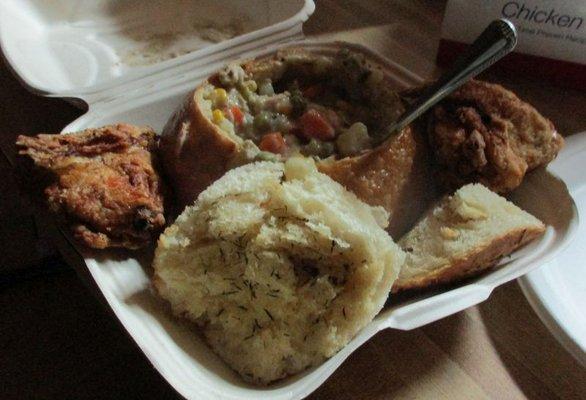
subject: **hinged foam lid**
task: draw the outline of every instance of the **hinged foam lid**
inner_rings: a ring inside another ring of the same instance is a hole
[[[13,69],[32,90],[42,94],[66,97],[78,97],[95,102],[113,95],[112,91],[131,82],[139,82],[157,75],[159,80],[171,77],[176,69],[193,69],[222,57],[224,53],[233,56],[252,48],[276,41],[282,41],[302,34],[302,24],[315,9],[312,0],[248,0],[244,2],[236,0],[124,0],[76,0],[6,0],[0,2],[0,44],[5,57]]]

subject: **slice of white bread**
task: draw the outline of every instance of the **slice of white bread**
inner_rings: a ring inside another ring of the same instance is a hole
[[[409,289],[419,289],[451,282],[477,274],[495,265],[500,258],[511,253],[542,234],[545,230],[544,224],[536,218],[480,184],[467,184],[450,196],[446,197],[420,220],[418,224],[398,242],[408,256],[393,287],[393,292]]]
[[[194,205],[187,208],[159,239],[154,261],[154,285],[159,294],[170,303],[174,312],[195,322],[215,352],[246,380],[258,384],[266,384],[322,362],[345,346],[381,309],[404,260],[404,254],[384,230],[388,216],[383,208],[368,206],[325,174],[319,173],[311,159],[291,158],[286,163],[260,162],[233,169],[201,193]]]

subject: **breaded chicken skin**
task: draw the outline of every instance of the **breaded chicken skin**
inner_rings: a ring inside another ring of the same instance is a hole
[[[125,124],[118,124],[65,135],[42,134],[35,137],[19,136],[16,143],[20,154],[30,157],[36,165],[51,172],[57,178],[45,191],[50,208],[65,215],[75,238],[87,246],[100,249],[111,247],[139,248],[151,242],[162,229],[165,223],[161,180],[153,166],[153,151],[157,144],[155,133],[149,128],[143,128]]]
[[[451,190],[470,182],[480,182],[494,191],[503,193],[510,191],[519,186],[526,173],[553,160],[563,145],[563,139],[557,132],[551,121],[544,117],[530,105],[519,99],[515,94],[499,85],[472,79],[449,96],[432,110],[429,123],[429,141],[444,182]]]

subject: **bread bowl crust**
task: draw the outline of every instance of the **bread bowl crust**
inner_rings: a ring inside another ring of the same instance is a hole
[[[368,204],[381,206],[391,214],[388,230],[394,238],[400,237],[424,211],[435,197],[435,191],[428,160],[429,153],[423,133],[413,127],[408,127],[377,147],[356,156],[332,160],[328,159],[317,161],[318,169],[346,187]],[[176,193],[177,213],[193,203],[201,192],[230,169],[246,163],[256,161],[255,155],[243,148],[244,141],[231,137],[206,117],[198,104],[198,96],[203,94],[204,87],[217,81],[216,73],[200,84],[189,96],[164,127],[160,148],[165,171]],[[242,67],[255,75],[264,76],[269,74],[274,62],[271,58],[261,58],[257,60],[249,60],[241,63]]]
[[[431,176],[430,164],[428,160],[429,154],[425,138],[414,126],[409,126],[378,147],[359,156],[345,158],[331,162],[322,162],[318,163],[319,170],[341,184],[347,189],[355,193],[360,199],[373,206],[381,206],[390,213],[389,227],[387,229],[393,238],[399,238],[412,226],[437,195]]]
[[[201,87],[190,94],[172,116],[164,127],[160,144],[160,149],[165,173],[175,191],[177,211],[179,212],[186,206],[192,204],[199,194],[212,183],[218,179],[230,168],[230,164],[238,153],[237,143],[225,135],[222,131],[203,115],[202,110],[197,106],[196,97],[202,89]]]

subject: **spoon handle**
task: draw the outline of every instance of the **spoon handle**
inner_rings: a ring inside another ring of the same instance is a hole
[[[481,72],[510,52],[515,46],[517,42],[517,33],[513,24],[505,19],[492,21],[488,26],[455,63],[452,68],[446,72],[433,84],[425,89],[417,99],[413,102],[396,122],[390,126],[381,142],[385,140],[394,132],[402,129],[467,81]]]

